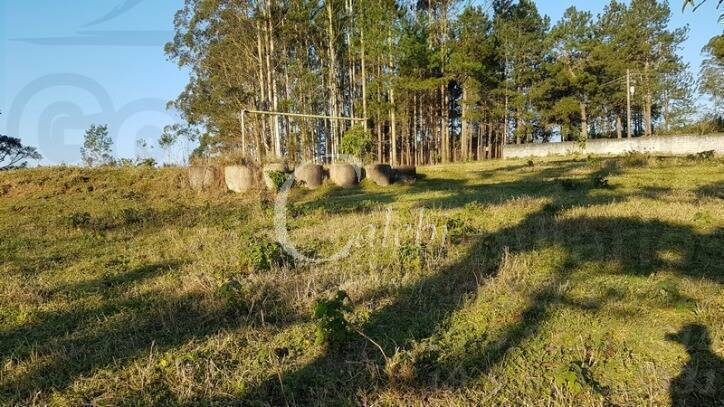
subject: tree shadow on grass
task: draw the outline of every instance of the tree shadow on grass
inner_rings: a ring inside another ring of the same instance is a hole
[[[101,369],[126,365],[147,354],[151,349],[160,352],[213,335],[225,329],[234,329],[246,324],[235,305],[221,300],[211,299],[203,293],[189,292],[180,295],[158,290],[148,291],[136,294],[133,287],[162,274],[172,272],[182,266],[182,262],[167,262],[143,266],[124,273],[62,286],[54,290],[53,295],[84,301],[72,301],[66,310],[40,312],[33,317],[37,322],[9,330],[0,331],[0,354],[4,366],[18,366],[2,377],[0,384],[0,401],[10,404],[23,403],[41,393],[46,398],[51,391],[65,389],[77,379]],[[274,315],[268,315],[266,319],[278,327],[293,323],[298,318],[294,312],[278,302]]]
[[[442,331],[448,318],[463,306],[465,300],[475,295],[481,281],[496,276],[501,266],[501,253],[521,254],[558,246],[566,252],[548,282],[533,290],[518,318],[495,337],[487,338],[464,353],[441,360],[433,354],[416,362],[411,380],[404,386],[428,390],[433,385],[464,387],[469,380],[459,380],[460,376],[472,379],[485,374],[502,360],[508,352],[535,335],[558,307],[574,307],[595,311],[609,299],[604,297],[584,303],[570,298],[558,288],[576,273],[579,265],[589,262],[604,262],[618,265],[621,274],[646,277],[664,266],[683,276],[719,283],[724,283],[724,269],[720,262],[724,255],[724,235],[719,231],[709,234],[701,234],[688,227],[653,220],[649,221],[631,217],[564,217],[565,207],[599,205],[631,198],[639,194],[625,194],[610,187],[601,193],[590,181],[584,181],[573,191],[566,190],[548,178],[564,176],[567,170],[576,168],[575,163],[570,166],[532,175],[515,182],[468,187],[459,182],[456,193],[437,199],[436,206],[450,208],[460,207],[472,202],[492,203],[522,195],[548,199],[549,203],[540,210],[528,215],[518,224],[475,238],[462,260],[440,270],[432,276],[401,288],[390,304],[374,312],[361,328],[366,335],[382,346],[387,356],[407,350]],[[388,374],[390,366],[369,341],[359,339],[338,348],[329,348],[324,355],[298,369],[290,369],[279,378],[272,378],[249,391],[246,400],[275,405],[287,403],[305,405],[349,404],[366,402],[360,397],[368,397],[381,389],[393,387],[397,378]],[[454,190],[434,178],[413,187]],[[679,252],[680,256],[672,260],[660,255],[666,251]],[[657,191],[646,190],[640,196],[652,199]],[[613,167],[603,169],[608,175],[617,170]]]
[[[679,376],[673,379],[670,386],[670,393],[673,407],[700,406],[714,406],[724,401],[724,359],[714,354],[711,348],[712,343],[707,327],[699,324],[690,324],[685,326],[676,333],[667,335],[668,340],[682,344],[688,353],[688,360]]]

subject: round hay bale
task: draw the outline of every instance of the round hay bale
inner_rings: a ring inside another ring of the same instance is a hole
[[[226,184],[229,190],[238,193],[242,193],[248,191],[254,187],[255,183],[254,171],[249,167],[241,165],[236,166],[228,166],[224,168],[224,172]]]
[[[358,178],[358,174],[354,166],[347,164],[333,164],[330,168],[330,177],[333,183],[338,186],[345,188],[350,188],[355,186],[359,182]]]
[[[366,178],[370,180],[376,184],[380,186],[387,186],[391,185],[394,181],[394,171],[389,165],[385,164],[373,164],[365,167]]]
[[[307,188],[313,189],[319,188],[322,184],[324,179],[324,171],[322,165],[312,164],[305,164],[295,169],[295,179],[301,184]]]
[[[271,177],[270,173],[278,173],[287,174],[288,170],[288,166],[284,163],[271,163],[263,166],[263,180],[265,185],[269,190],[276,191],[277,187],[275,180]]]
[[[213,188],[218,184],[219,174],[217,168],[210,166],[194,166],[189,168],[189,183],[192,189],[196,191],[207,191]]]

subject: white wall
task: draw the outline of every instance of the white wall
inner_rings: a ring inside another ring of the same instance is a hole
[[[629,139],[602,139],[588,140],[583,147],[577,142],[550,143],[513,145],[505,145],[503,154],[504,158],[542,157],[552,155],[566,155],[576,153],[586,154],[619,155],[632,151],[676,155],[694,154],[699,152],[713,150],[718,154],[724,154],[724,134],[714,134],[705,136],[693,135],[641,137]]]

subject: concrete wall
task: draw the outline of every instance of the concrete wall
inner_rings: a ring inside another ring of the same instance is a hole
[[[588,140],[583,148],[576,142],[511,145],[505,145],[503,156],[507,158],[542,157],[552,155],[568,155],[573,153],[611,155],[620,155],[632,151],[676,155],[692,154],[704,151],[714,150],[718,154],[724,154],[724,134],[715,134],[706,136],[692,135],[641,137],[630,139],[600,139]]]

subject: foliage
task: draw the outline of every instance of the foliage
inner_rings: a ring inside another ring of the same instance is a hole
[[[97,125],[93,124],[86,131],[84,138],[84,143],[81,149],[81,156],[82,160],[86,166],[90,167],[106,165],[111,165],[114,161],[112,154],[113,141],[109,134],[107,125]]]
[[[350,299],[345,291],[341,290],[331,299],[321,298],[316,300],[312,309],[312,316],[316,325],[315,335],[317,344],[320,345],[324,344],[334,346],[340,345],[348,338],[350,333],[349,324],[345,316],[345,312],[351,312],[351,307],[344,302]]]
[[[261,163],[269,158],[312,159],[314,154],[346,151],[352,154],[369,151],[370,160],[392,163],[411,162],[415,153],[421,164],[455,160],[466,161],[500,155],[500,144],[548,141],[558,135],[567,140],[614,137],[625,131],[637,136],[669,131],[692,118],[694,81],[678,51],[688,35],[687,28],[671,28],[671,9],[665,0],[610,1],[599,16],[572,7],[555,23],[541,13],[533,0],[494,1],[489,8],[460,1],[361,0],[353,2],[307,0],[273,5],[258,0],[241,2],[187,0],[175,19],[176,36],[165,48],[169,57],[191,72],[188,85],[172,104],[200,135],[199,155],[244,151],[242,155]],[[371,135],[342,122],[299,117],[262,120],[254,114],[246,114],[244,135],[239,125],[241,110],[285,111],[328,116],[366,116]],[[629,130],[626,118],[627,71],[636,90],[632,99],[633,122]],[[238,63],[229,63],[228,55],[236,55]]]
[[[710,96],[714,105],[714,114],[720,118],[724,118],[724,35],[720,35],[711,39],[704,49],[705,57],[700,72],[699,87],[701,92]]]
[[[284,184],[287,180],[288,176],[285,172],[277,171],[268,171],[264,174],[271,180],[275,190],[277,191],[281,189]]]
[[[251,272],[269,271],[273,267],[282,265],[288,262],[288,258],[281,247],[277,242],[273,242],[263,239],[253,239],[247,242],[242,252],[240,261],[241,265],[247,267]]]
[[[373,142],[372,134],[362,126],[355,126],[346,131],[343,136],[340,147],[340,151],[345,154],[351,155],[363,161],[368,161],[370,157],[370,153],[372,152]]]
[[[27,167],[27,160],[38,160],[42,159],[42,155],[38,153],[36,148],[29,146],[24,146],[19,138],[10,137],[0,134],[0,171],[2,171]]]

